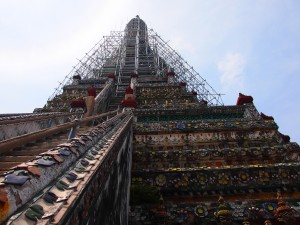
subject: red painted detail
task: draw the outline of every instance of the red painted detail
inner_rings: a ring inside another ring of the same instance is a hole
[[[275,119],[271,116],[268,116],[261,112],[260,115],[262,118],[262,119],[267,120],[273,120]]]
[[[137,78],[138,76],[138,74],[134,72],[131,73],[131,78]]]
[[[125,94],[133,94],[133,90],[129,85],[126,89]]]
[[[86,108],[86,104],[84,100],[82,99],[78,100],[75,100],[71,102],[71,108]]]
[[[88,88],[88,96],[92,96],[96,97],[96,90],[94,86],[92,86]]]
[[[172,71],[171,71],[167,73],[167,76],[170,77],[174,77],[175,75],[176,74]]]
[[[246,103],[253,103],[253,97],[251,96],[247,96],[240,93],[239,92],[239,97],[238,97],[236,105],[242,105]]]
[[[9,216],[10,210],[10,206],[9,201],[7,196],[7,192],[4,190],[0,189],[0,223],[1,223]]]
[[[112,79],[116,80],[116,76],[112,73],[110,74],[108,74],[107,77]]]
[[[295,213],[295,211],[291,208],[288,206],[286,206],[285,202],[281,201],[279,201],[278,204],[278,208],[274,211],[274,215],[277,220],[282,221],[291,219]]]
[[[279,133],[284,142],[286,143],[290,142],[290,136],[282,134],[283,133]]]
[[[16,166],[11,169],[16,170],[20,169],[24,170],[27,170],[31,175],[35,176],[40,177],[41,173],[38,166],[33,165],[29,165],[25,163],[21,163],[21,164]]]
[[[136,108],[137,106],[137,102],[135,100],[130,97],[126,98],[128,99],[122,101],[121,105],[124,107]]]

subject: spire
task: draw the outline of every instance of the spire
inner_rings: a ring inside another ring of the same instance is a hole
[[[56,96],[62,93],[62,86],[72,84],[73,80],[73,76],[80,76],[82,80],[92,80],[105,78],[109,74],[113,73],[116,77],[116,86],[128,82],[128,78],[133,71],[140,76],[155,76],[167,78],[170,67],[175,74],[174,81],[178,83],[186,83],[186,90],[190,92],[193,90],[197,93],[197,99],[206,101],[208,106],[215,105],[223,105],[221,95],[217,93],[207,81],[203,78],[191,66],[156,33],[152,29],[148,29],[146,24],[138,15],[130,20],[123,31],[113,31],[108,36],[104,36],[102,40],[82,58],[60,85],[49,99],[50,101]]]

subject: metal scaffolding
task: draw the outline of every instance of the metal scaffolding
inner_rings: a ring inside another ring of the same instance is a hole
[[[210,106],[217,105],[223,105],[221,95],[216,92],[195,70],[152,29],[147,30],[146,24],[137,16],[128,23],[124,31],[111,31],[109,36],[104,36],[78,63],[64,79],[49,99],[50,101],[57,95],[61,94],[64,86],[73,83],[73,76],[81,75],[81,79],[98,79],[113,73],[117,78],[117,85],[130,80],[130,75],[135,71],[139,76],[150,75],[161,77],[165,77],[170,67],[175,73],[175,80],[178,82],[186,82],[188,91],[196,91],[199,100],[206,100]]]

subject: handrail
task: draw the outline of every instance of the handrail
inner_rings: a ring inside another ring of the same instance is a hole
[[[30,191],[28,195],[28,185],[20,186],[17,191],[14,187],[9,187],[3,192],[3,196],[11,196],[16,190],[19,195],[25,195],[21,203],[15,203],[14,199],[4,198],[3,202],[11,207],[7,208],[0,206],[0,210],[4,209],[6,213],[0,220],[1,224],[10,217],[8,224],[17,224],[22,223],[24,214],[27,210],[30,204],[30,199],[34,198],[36,202],[44,197],[39,193],[51,191],[51,186],[55,188],[54,184],[69,172],[66,171],[72,171],[76,165],[88,152],[91,146],[93,146],[100,150],[98,144],[103,144],[97,158],[94,161],[93,168],[86,168],[89,173],[89,177],[97,176],[98,182],[103,183],[107,179],[107,175],[111,173],[115,161],[118,156],[118,152],[126,151],[130,151],[130,148],[124,150],[121,146],[129,140],[125,138],[131,133],[127,131],[130,127],[133,116],[126,113],[118,114],[109,120],[106,126],[103,127],[103,132],[86,143],[86,145],[81,148],[77,148],[79,154],[69,158],[63,162],[43,169],[43,172],[40,177],[31,177],[35,181],[29,183]],[[73,199],[72,201],[75,207],[67,207],[66,210],[61,211],[61,207],[56,208],[55,211],[54,217],[47,217],[43,218],[43,222],[49,222],[54,219],[58,224],[65,224],[68,219],[68,213],[77,207],[76,205],[82,196],[76,193],[80,192],[84,195],[86,195],[90,189],[92,183],[93,183],[91,179],[80,179],[74,187],[78,187],[80,189],[68,194],[68,199]],[[100,116],[104,116],[116,112],[115,110],[104,114],[89,118],[89,120],[94,119]],[[102,126],[100,125],[93,128],[88,132],[102,128]],[[130,155],[126,154],[126,160],[131,160]],[[114,120],[119,122],[114,126],[109,126],[114,124]],[[21,211],[16,217],[16,210]],[[60,171],[59,178],[57,176],[57,171]],[[60,214],[58,218],[55,217],[56,213]],[[126,166],[130,168],[131,163]],[[98,192],[103,187],[99,187]],[[53,202],[54,206],[57,202]],[[46,210],[49,209],[46,205]]]
[[[95,120],[105,116],[110,115],[116,113],[118,113],[118,110],[113,110],[115,111],[111,111],[97,115],[91,116],[81,119],[79,123],[81,124],[79,125],[84,125],[84,124],[93,120]]]
[[[0,121],[0,125],[16,124],[19,123],[33,121],[39,121],[52,118],[57,118],[67,116],[83,114],[83,112],[75,112],[71,113],[67,112],[69,113],[61,113],[48,115],[42,116],[44,115],[34,116],[31,118],[12,119],[8,120],[4,120]]]
[[[0,143],[0,154],[3,153],[7,152],[14,148],[19,147],[30,142],[49,136],[54,134],[68,129],[74,127],[78,125],[82,125],[93,120],[113,114],[119,112],[116,110],[114,111],[113,111],[94,116],[92,116],[85,118],[81,120],[73,120],[75,121],[65,123],[52,128],[45,129],[16,137],[2,141]]]
[[[114,82],[108,82],[102,90],[96,97],[95,99],[94,112],[92,113],[96,114],[94,113],[99,113],[100,111],[100,105],[104,105],[104,101],[106,101],[113,90],[115,86],[114,87]]]

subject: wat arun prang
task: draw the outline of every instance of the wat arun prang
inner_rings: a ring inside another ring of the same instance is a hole
[[[176,68],[168,68],[162,76],[141,73],[137,70],[133,73],[131,86],[135,104],[131,106],[127,100],[122,101],[123,106],[136,107],[133,111],[136,119],[133,128],[134,133],[133,142],[133,158],[131,188],[131,224],[265,224],[299,224],[299,172],[299,144],[290,141],[289,136],[281,134],[273,117],[258,112],[256,108],[252,97],[239,93],[236,104],[228,106],[210,104],[209,99],[205,99],[203,94],[188,87],[188,80],[180,81],[180,74],[176,74]],[[129,22],[128,26],[134,26],[133,23],[145,24],[138,17]]]
[[[1,168],[5,178],[1,177],[0,221],[10,220],[17,224],[39,220],[45,224],[55,221],[56,224],[86,224],[90,221],[96,221],[102,224],[128,224],[133,225],[158,224],[255,225],[300,224],[299,159],[300,154],[299,144],[290,141],[289,136],[280,133],[273,117],[259,112],[252,96],[243,94],[237,94],[237,103],[225,107],[219,94],[176,52],[137,16],[128,23],[124,31],[113,31],[109,36],[105,36],[80,62],[64,80],[49,99],[43,108],[36,109],[32,115],[17,115],[2,119],[0,123],[18,127],[21,120],[27,130],[17,134],[14,130],[9,133],[12,144],[2,143],[0,159],[5,161]],[[37,137],[39,132],[49,136],[42,150],[33,136]],[[62,202],[54,200],[53,190],[65,197]],[[52,137],[53,131],[63,129],[65,133],[59,133],[60,137]],[[25,148],[16,145],[15,139],[22,138]],[[78,185],[70,191],[69,187],[74,185],[74,179]],[[31,160],[26,162],[20,160],[24,158]],[[19,155],[31,152],[29,156]],[[32,212],[38,210],[38,216]],[[36,123],[32,127],[26,125]],[[53,146],[49,147],[51,141]]]

